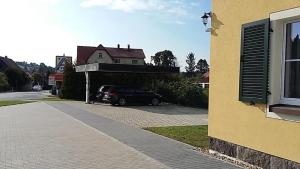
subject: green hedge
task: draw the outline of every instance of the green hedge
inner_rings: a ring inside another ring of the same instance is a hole
[[[185,79],[174,82],[164,83],[159,85],[158,89],[158,93],[162,95],[164,99],[164,101],[172,103],[179,104],[187,106],[203,107],[206,108],[208,107],[208,89],[203,89],[198,85],[195,82],[187,80],[188,79]]]

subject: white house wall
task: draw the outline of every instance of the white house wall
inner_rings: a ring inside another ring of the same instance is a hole
[[[120,64],[132,64],[132,60],[137,60],[137,64],[134,65],[144,65],[144,59],[135,59],[129,58],[131,59],[125,58],[120,58]]]
[[[113,63],[112,59],[111,58],[105,50],[96,50],[90,57],[87,62],[88,64],[95,63]],[[102,53],[102,59],[100,58],[99,57],[99,53]]]
[[[114,63],[110,56],[109,55],[105,50],[96,50],[90,57],[87,62],[88,64],[97,63],[106,63],[110,64]],[[118,64],[132,64],[132,60],[137,60],[137,64],[134,65],[144,65],[144,59],[125,58],[118,58],[120,59],[120,63]],[[99,58],[99,53],[102,53],[102,58]]]

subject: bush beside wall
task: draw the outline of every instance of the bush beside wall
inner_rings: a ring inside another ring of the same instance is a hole
[[[185,106],[202,107],[207,108],[208,106],[208,89],[203,89],[198,85],[194,82],[186,79],[183,79],[178,81],[160,84],[158,88],[158,93],[162,95],[164,97],[164,101],[176,104],[184,105]]]

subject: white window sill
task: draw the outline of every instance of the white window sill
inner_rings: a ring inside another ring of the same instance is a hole
[[[275,105],[270,107],[268,111],[267,116],[268,118],[272,118],[277,119],[290,121],[295,122],[300,122],[300,108],[299,106],[285,105]]]

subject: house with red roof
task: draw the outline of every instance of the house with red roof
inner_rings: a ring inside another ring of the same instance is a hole
[[[97,63],[115,64],[119,64],[140,65],[144,65],[145,63],[144,58],[145,60],[145,55],[143,51],[143,49],[136,49],[130,48],[129,44],[127,48],[121,48],[119,44],[116,48],[112,47],[104,47],[101,43],[98,47],[82,46],[77,46],[77,65],[81,65]]]
[[[201,78],[199,84],[200,84],[202,88],[208,88],[209,86],[209,71],[205,73],[204,73]]]

